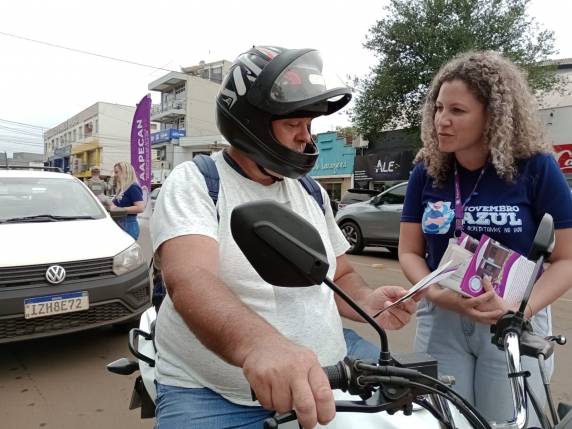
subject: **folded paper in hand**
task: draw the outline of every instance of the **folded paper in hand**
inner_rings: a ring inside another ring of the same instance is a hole
[[[372,316],[374,318],[404,301],[412,297],[432,284],[438,283],[450,276],[457,270],[457,266],[451,266],[453,261],[449,261],[441,265],[440,265],[438,269],[430,273],[409,289],[408,293]]]
[[[465,234],[462,234],[458,241],[450,243],[442,259],[443,264],[452,262],[458,266],[458,270],[451,276],[439,282],[441,286],[451,289],[468,297],[477,297],[485,292],[481,280],[486,276],[490,276],[493,287],[497,294],[510,304],[518,304],[522,299],[534,268],[534,263],[518,253],[502,245],[484,234],[479,241]]]

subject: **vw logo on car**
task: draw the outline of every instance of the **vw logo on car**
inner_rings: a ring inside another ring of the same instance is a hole
[[[62,266],[58,265],[51,265],[46,271],[45,277],[48,282],[52,284],[60,284],[65,280],[66,276],[66,271]]]

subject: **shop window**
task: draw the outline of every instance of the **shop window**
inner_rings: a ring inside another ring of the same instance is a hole
[[[341,199],[341,183],[322,183],[322,187],[325,189],[328,194],[330,198],[330,200],[335,200],[340,201]]]

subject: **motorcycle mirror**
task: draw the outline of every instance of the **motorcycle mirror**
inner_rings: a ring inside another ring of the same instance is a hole
[[[322,284],[327,274],[329,266],[326,251],[318,231],[307,221],[283,205],[271,200],[261,200],[243,204],[236,207],[231,214],[231,231],[234,239],[250,263],[261,277],[267,282],[275,286],[296,287],[303,287]]]
[[[126,358],[122,358],[110,363],[106,366],[107,370],[113,373],[121,375],[129,375],[133,373],[139,369],[138,362],[130,360]]]
[[[554,224],[552,216],[546,212],[541,220],[533,241],[532,245],[527,256],[528,259],[536,262],[536,263],[520,306],[518,312],[519,317],[523,318],[526,307],[534,286],[543,266],[544,261],[549,258],[554,248],[555,243]]]
[[[536,261],[540,256],[544,256],[546,260],[551,254],[554,248],[555,242],[554,225],[552,216],[547,213],[542,218],[534,238],[533,243],[529,251],[527,258],[531,260]]]
[[[231,214],[231,231],[234,239],[252,266],[266,282],[275,286],[298,287],[326,284],[379,333],[381,346],[379,363],[388,364],[391,360],[386,333],[377,322],[332,281],[326,277],[329,266],[325,249],[318,231],[307,221],[283,205],[271,200],[262,200],[238,205]]]

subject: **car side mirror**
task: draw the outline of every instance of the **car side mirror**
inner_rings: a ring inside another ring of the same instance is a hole
[[[378,195],[372,199],[372,204],[376,206],[380,205],[384,203],[383,197],[382,195]]]

